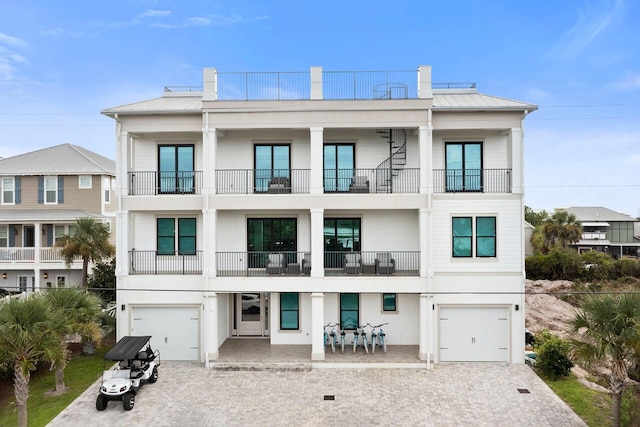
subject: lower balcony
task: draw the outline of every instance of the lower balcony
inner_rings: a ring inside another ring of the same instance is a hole
[[[131,250],[129,253],[130,264],[129,271],[129,275],[138,275],[142,274],[149,275],[164,275],[168,274],[183,275],[191,275],[202,274],[203,264],[203,251],[196,251],[182,252],[178,251],[172,252],[160,252],[153,250]]]
[[[10,247],[8,248],[0,248],[0,263],[5,263],[9,262],[14,263],[52,262],[64,263],[64,259],[61,254],[61,248],[54,247],[40,248],[40,249],[32,247]],[[74,257],[73,261],[81,261],[81,257]],[[36,257],[37,254],[40,258]]]

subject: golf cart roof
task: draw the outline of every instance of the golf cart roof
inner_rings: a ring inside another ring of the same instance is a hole
[[[116,345],[105,354],[104,359],[114,361],[134,359],[151,338],[151,336],[123,336],[116,344]]]

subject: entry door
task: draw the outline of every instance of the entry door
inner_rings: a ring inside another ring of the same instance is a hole
[[[27,225],[23,226],[23,247],[28,248],[34,248],[35,246],[35,227],[33,226],[25,226]]]
[[[237,294],[235,311],[237,326],[237,335],[246,336],[261,336],[268,335],[268,301],[267,294],[255,292],[257,293],[245,293]]]

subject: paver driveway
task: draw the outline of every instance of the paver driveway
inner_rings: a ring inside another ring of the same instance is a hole
[[[177,362],[163,362],[158,383],[144,385],[138,393],[134,409],[125,413],[120,402],[110,402],[105,412],[95,410],[98,383],[91,387],[51,422],[49,426],[182,426],[368,426],[372,425],[391,426],[580,426],[585,424],[525,365],[478,363],[440,364],[430,371],[422,369],[314,369],[306,371],[219,371],[207,369],[200,364]],[[336,400],[324,400],[325,396],[334,396]],[[517,389],[525,389],[529,393],[522,393]]]

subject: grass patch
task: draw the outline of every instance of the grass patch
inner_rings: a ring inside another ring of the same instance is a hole
[[[28,413],[28,425],[37,427],[45,426],[99,378],[104,368],[104,355],[110,347],[99,347],[93,356],[86,356],[80,355],[74,356],[65,369],[65,384],[70,391],[60,396],[47,396],[46,393],[55,389],[55,377],[54,372],[41,369],[33,374],[29,386],[29,398],[27,403]],[[12,391],[8,398],[0,400],[0,419],[3,426],[17,426],[17,410],[13,393],[13,381],[2,382],[8,384]]]
[[[579,382],[574,374],[553,381],[542,378],[548,386],[566,403],[573,409],[575,413],[579,416],[590,426],[597,426],[610,425],[611,403],[610,395],[599,392],[586,387]]]

